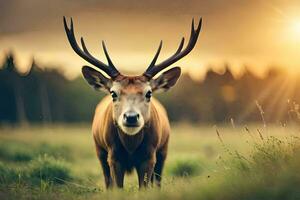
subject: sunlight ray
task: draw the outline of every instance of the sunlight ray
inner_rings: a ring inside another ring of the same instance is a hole
[[[274,91],[281,83],[281,79],[282,78],[278,77],[267,85],[260,93],[256,99],[259,103],[263,102],[269,97],[273,90]],[[246,119],[253,111],[256,111],[256,105],[254,101],[247,105],[245,110],[241,113],[237,120],[238,123],[240,123]]]
[[[283,119],[283,116],[287,114],[288,110],[288,100],[293,100],[293,99],[295,95],[297,83],[296,79],[292,78],[293,79],[289,79],[288,86],[285,88],[286,90],[282,97],[282,101],[280,105],[278,106],[277,113],[275,117],[276,119],[281,120]]]
[[[270,102],[267,103],[265,107],[265,114],[267,118],[271,118],[277,113],[278,109],[281,105],[281,102],[284,96],[285,92],[286,89],[289,84],[289,80],[286,78],[282,81],[280,81],[280,85],[279,87],[274,89],[272,95],[271,93],[268,99]]]

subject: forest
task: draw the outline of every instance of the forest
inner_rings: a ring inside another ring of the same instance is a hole
[[[163,104],[167,110],[171,121],[174,122],[183,121],[197,123],[238,123],[257,122],[263,120],[267,123],[277,123],[284,125],[287,123],[297,121],[298,117],[297,115],[299,107],[297,103],[300,101],[300,95],[295,92],[299,90],[300,83],[296,79],[292,81],[288,78],[287,74],[274,68],[270,69],[266,76],[262,78],[254,75],[251,71],[249,66],[242,76],[235,78],[230,70],[230,66],[224,66],[224,70],[222,74],[209,69],[207,73],[205,79],[200,81],[194,80],[187,74],[183,74],[176,86],[166,93],[154,94]],[[25,74],[18,72],[18,66],[15,65],[13,53],[9,53],[0,67],[0,124],[58,123],[89,122],[92,120],[94,110],[97,104],[105,94],[101,92],[95,91],[86,83],[84,79],[80,76],[72,80],[67,79],[57,68],[42,66],[33,61],[29,72]]]

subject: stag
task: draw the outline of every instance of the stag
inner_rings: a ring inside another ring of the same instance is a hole
[[[184,37],[183,37],[177,50],[174,54],[164,61],[157,64],[156,63],[162,47],[162,40],[160,43],[157,51],[152,61],[146,70],[142,75],[134,76],[126,76],[121,74],[117,69],[110,58],[104,41],[101,41],[108,65],[91,55],[86,46],[84,41],[81,37],[81,44],[82,48],[79,47],[74,34],[73,21],[71,17],[70,28],[64,16],[64,26],[68,40],[73,50],[82,58],[94,66],[107,74],[109,78],[97,70],[88,66],[83,66],[82,73],[87,82],[95,89],[104,91],[110,94],[102,99],[95,111],[92,128],[93,137],[96,149],[97,156],[102,167],[106,188],[110,188],[114,186],[121,188],[123,187],[124,177],[125,173],[136,169],[140,188],[148,186],[150,181],[158,186],[161,185],[162,172],[167,155],[170,132],[170,126],[166,111],[159,101],[152,97],[152,93],[161,90],[165,91],[175,85],[181,73],[180,67],[174,67],[164,72],[156,78],[153,77],[158,73],[187,55],[195,46],[201,29],[202,19],[200,19],[197,28],[194,27],[194,18],[192,22],[190,37],[187,47],[183,49],[184,43]]]

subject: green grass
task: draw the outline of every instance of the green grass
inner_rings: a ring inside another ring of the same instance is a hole
[[[35,160],[34,160],[30,163],[27,171],[29,180],[32,183],[37,183],[40,181],[62,184],[66,181],[71,181],[73,178],[71,174],[71,170],[67,163],[62,160],[51,157],[46,154],[43,154],[45,155],[39,157]]]
[[[2,162],[0,162],[0,184],[1,186],[11,184],[9,183],[14,183],[17,179],[18,181],[19,173],[16,169],[13,169],[9,167]]]
[[[51,156],[55,158],[63,158],[67,160],[72,160],[73,158],[69,148],[67,146],[63,145],[51,145],[46,142],[41,142],[40,144],[36,145],[25,142],[19,141],[3,140],[5,141],[0,141],[0,159],[9,162],[27,162],[32,160],[40,155],[46,154]]]
[[[178,160],[170,165],[171,166],[169,172],[171,176],[180,177],[188,177],[195,176],[200,174],[202,170],[201,167],[201,165],[198,160],[191,160],[181,159],[183,160]]]
[[[163,185],[161,189],[153,188],[146,190],[138,191],[136,173],[125,177],[125,190],[106,191],[104,186],[102,173],[96,156],[93,142],[89,127],[85,126],[57,126],[41,127],[37,126],[24,128],[0,128],[0,199],[129,199],[179,199],[222,199],[226,200],[237,199],[300,199],[300,146],[298,127],[272,127],[262,128],[258,125],[232,128],[233,127],[195,126],[184,124],[173,125],[169,151],[163,178]]]
[[[69,165],[64,161],[60,159],[56,159],[46,154],[43,155],[21,166],[18,165],[14,167],[7,165],[3,162],[0,162],[0,185],[3,186],[13,184],[17,182],[19,184],[21,183],[25,185],[34,186],[38,185],[42,182],[50,184],[62,184],[66,182],[66,181],[70,181],[74,178],[71,174],[71,170]]]
[[[1,141],[0,144],[0,159],[5,161],[20,162],[24,162],[32,160],[34,157],[34,155],[32,149],[29,148],[29,145],[23,144],[25,143],[17,142],[5,141]]]

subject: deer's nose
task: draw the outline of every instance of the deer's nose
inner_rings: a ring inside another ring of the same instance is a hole
[[[123,118],[123,122],[125,126],[130,126],[134,127],[138,125],[139,114],[133,111],[129,111],[125,113],[124,112]]]

